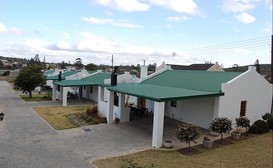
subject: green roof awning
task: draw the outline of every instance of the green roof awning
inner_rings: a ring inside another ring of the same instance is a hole
[[[204,91],[196,90],[181,88],[176,88],[172,87],[155,85],[143,84],[118,84],[120,85],[107,87],[109,90],[117,92],[147,99],[152,100],[159,102],[165,101],[178,100],[185,99],[198,98],[214,96],[221,96],[225,94],[221,92],[216,92]]]
[[[88,81],[78,80],[63,80],[61,81],[55,81],[54,84],[64,87],[80,86],[91,86],[98,85],[97,83],[93,83]]]

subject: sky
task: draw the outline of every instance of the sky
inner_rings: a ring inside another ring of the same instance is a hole
[[[217,62],[225,67],[229,67],[235,64],[240,66],[253,64],[258,59],[261,64],[271,63],[272,8],[272,0],[41,0],[0,0],[0,55],[8,57],[33,58],[37,53],[42,61],[45,57],[46,62],[67,62],[74,63],[77,58],[81,58],[84,65],[90,63],[111,65],[111,57],[114,56],[114,65],[132,65],[143,64],[144,60],[148,64],[155,64],[159,65],[162,63],[187,65],[196,63]]]

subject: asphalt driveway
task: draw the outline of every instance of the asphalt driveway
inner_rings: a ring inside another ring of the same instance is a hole
[[[14,92],[9,84],[4,81],[0,81],[0,107],[2,104],[5,115],[4,121],[0,125],[0,168],[7,168],[74,168],[78,167],[83,168],[87,168],[94,167],[89,162],[96,159],[119,155],[141,150],[151,148],[151,137],[150,132],[128,125],[111,125],[103,124],[85,127],[86,128],[90,128],[91,131],[85,131],[81,128],[59,131],[55,130],[49,125],[37,114],[32,109],[32,107],[39,106],[50,106],[60,104],[60,102],[56,102],[28,103],[25,102],[18,97],[19,92]]]

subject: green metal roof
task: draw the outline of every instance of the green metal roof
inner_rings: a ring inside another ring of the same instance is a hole
[[[65,71],[67,72],[63,72],[62,75],[64,77],[70,76],[75,74],[79,72],[80,71]],[[57,76],[58,76],[58,75],[57,74]]]
[[[64,87],[80,86],[87,86],[98,85],[95,83],[93,83],[89,81],[77,80],[63,80],[61,81],[55,81],[54,84]]]
[[[153,84],[157,85],[164,86],[179,88],[183,88],[195,90],[199,90],[216,92],[220,92],[221,90],[221,84],[227,82],[241,74],[242,73],[234,72],[229,72],[207,71],[201,71],[179,70],[168,70],[142,82],[142,84]]]
[[[65,71],[67,72],[63,72],[62,75],[62,79],[65,79],[67,77],[75,74],[79,72],[77,71]],[[47,76],[46,79],[49,80],[58,80],[58,75],[60,74],[53,76]]]
[[[45,71],[44,72],[45,77],[46,76],[55,72],[55,70],[47,70]]]
[[[92,75],[79,80],[69,80],[55,81],[54,84],[59,85],[63,87],[80,86],[87,86],[100,85],[104,85],[104,79],[107,79],[111,77],[111,74],[102,73],[98,73],[93,75]]]
[[[117,92],[127,94],[152,100],[160,102],[163,101],[167,101],[183,99],[197,98],[213,96],[220,96],[225,94],[218,92],[201,91],[195,90],[181,88],[177,88],[164,86],[155,85],[143,84],[119,84],[121,85],[107,87],[109,88],[107,89]]]
[[[116,86],[112,86],[108,87],[109,90],[131,95],[148,99],[160,102],[162,101],[166,101],[184,99],[205,97],[214,96],[220,96],[225,94],[221,92],[221,84],[225,83],[238,76],[241,73],[227,72],[198,71],[168,70],[144,81],[138,84],[120,84]]]
[[[95,83],[102,85],[104,84],[104,80],[107,79],[111,78],[111,74],[109,73],[98,73],[84,78],[82,79],[81,80],[87,81]]]

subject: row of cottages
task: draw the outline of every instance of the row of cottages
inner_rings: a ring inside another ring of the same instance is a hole
[[[98,111],[107,118],[107,121],[110,125],[115,117],[119,117],[121,122],[129,122],[130,115],[130,111],[127,104],[133,104],[138,108],[144,107],[153,112],[153,125],[152,146],[158,148],[162,146],[164,121],[164,116],[184,122],[192,123],[208,130],[209,124],[215,117],[227,117],[234,121],[241,116],[245,116],[249,118],[252,123],[261,117],[265,113],[270,112],[272,96],[272,85],[265,80],[261,75],[256,72],[256,68],[251,65],[245,73],[216,71],[173,70],[170,65],[166,65],[147,77],[147,66],[141,66],[141,82],[137,77],[127,74],[117,76],[117,85],[110,85],[110,74],[101,79],[102,72],[98,72],[88,77],[88,80],[66,80],[54,82],[53,91],[53,100],[56,100],[56,95],[57,87],[60,86],[60,96],[64,106],[67,106],[67,87],[81,87],[85,97],[95,100],[98,104]]]
[[[252,123],[271,110],[272,94],[272,85],[265,80],[261,75],[257,73],[255,66],[250,66],[248,70],[244,73],[232,72],[202,71],[180,70],[166,70],[156,74],[150,75],[140,83],[128,84],[119,84],[115,86],[108,86],[109,93],[106,112],[108,123],[112,123],[114,111],[114,103],[115,95],[119,95],[119,102],[120,118],[125,122],[129,121],[129,117],[125,104],[125,95],[130,95],[146,101],[144,105],[154,112],[153,125],[152,146],[159,149],[162,145],[163,138],[164,116],[166,116],[183,122],[192,123],[208,130],[209,124],[215,117],[227,117],[233,121],[240,116],[245,116],[249,118]],[[140,103],[144,101],[136,101]]]

